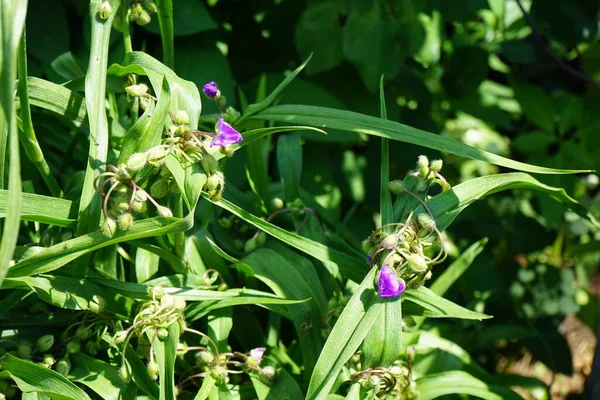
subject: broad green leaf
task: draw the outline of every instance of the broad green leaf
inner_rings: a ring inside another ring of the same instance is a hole
[[[70,380],[81,383],[89,388],[99,395],[103,400],[132,400],[136,398],[137,386],[125,383],[119,376],[118,369],[100,360],[86,355],[82,353],[76,353],[70,356],[72,364],[72,368],[69,374]]]
[[[564,189],[550,186],[543,184],[526,173],[506,173],[476,178],[455,186],[451,189],[441,193],[426,202],[429,209],[435,217],[439,229],[444,230],[460,212],[475,201],[487,196],[504,190],[515,189],[530,189],[544,192],[556,201],[586,219],[599,226],[594,216],[589,212],[574,199],[567,194]],[[415,212],[416,216],[425,210],[421,205]]]
[[[201,165],[196,163],[183,165],[172,152],[165,158],[165,165],[171,173],[182,195],[187,207],[190,211],[194,210],[200,197],[202,189],[206,183],[208,178]]]
[[[52,370],[31,362],[22,360],[9,354],[7,354],[0,358],[0,363],[2,370],[0,373],[0,377],[5,376],[12,378],[23,392],[38,392],[45,395],[54,400],[91,400],[89,396],[81,389],[73,384],[69,380],[58,373]]]
[[[144,248],[138,246],[135,256],[135,269],[136,279],[138,283],[145,282],[158,272],[159,265],[160,259],[159,255]]]
[[[245,221],[287,244],[317,259],[326,264],[335,264],[345,276],[355,281],[360,281],[363,277],[365,268],[364,261],[351,256],[313,241],[309,239],[287,231],[263,220],[249,213],[227,200],[224,199],[214,204],[228,211],[241,218]]]
[[[78,127],[82,125],[87,118],[86,104],[83,97],[79,94],[63,86],[55,84],[45,80],[33,77],[27,78],[29,98],[31,105],[45,109],[65,117]]]
[[[107,72],[108,74],[123,77],[133,73],[135,74],[148,76],[155,93],[159,93],[162,89],[163,76],[165,75],[170,85],[171,93],[171,104],[169,109],[174,112],[179,110],[183,110],[187,112],[189,117],[189,125],[191,129],[197,129],[202,106],[199,91],[195,84],[180,78],[169,68],[144,52],[134,52],[126,54],[123,65],[114,64],[110,66]]]
[[[455,318],[479,320],[491,318],[491,316],[469,310],[462,307],[434,293],[428,288],[422,286],[415,290],[406,290],[402,295],[404,303],[403,306],[403,311],[405,315],[422,316],[440,318]]]
[[[216,344],[219,352],[224,353],[228,352],[228,339],[233,325],[232,312],[232,308],[220,308],[208,314],[207,321],[207,333]]]
[[[311,300],[297,304],[287,306],[288,310],[297,333],[302,350],[304,364],[308,371],[312,370],[321,349],[322,339],[320,328],[320,323],[327,310],[327,301],[312,263],[303,263],[301,259],[295,257],[293,251],[280,245],[276,250],[267,248],[260,248],[247,255],[242,261],[252,268],[255,277],[263,282],[280,297],[299,300],[311,298]]]
[[[166,66],[171,69],[174,69],[174,37],[173,4],[172,0],[158,0],[157,5],[157,16],[161,35],[163,55],[163,61]]]
[[[464,157],[487,162],[505,167],[528,172],[544,174],[566,174],[582,172],[590,172],[586,170],[572,170],[541,167],[515,161],[467,145],[447,137],[438,135],[395,122],[383,120],[378,118],[349,111],[302,105],[279,105],[268,108],[252,117],[256,118],[291,124],[303,124],[315,126],[325,129],[331,128],[366,134],[417,145]]]
[[[190,214],[183,219],[158,217],[145,219],[136,221],[128,231],[119,231],[111,238],[106,237],[102,232],[98,231],[63,242],[48,248],[30,257],[19,262],[11,267],[7,276],[12,277],[26,276],[53,271],[73,260],[100,248],[122,242],[180,231],[186,231],[192,227],[194,215]]]
[[[451,371],[430,375],[417,379],[417,387],[420,393],[419,400],[428,400],[437,398],[445,395],[468,394],[486,400],[521,400],[521,397],[509,389],[502,386],[487,384],[467,373],[462,371]]]
[[[128,345],[125,352],[126,359],[131,369],[131,373],[133,382],[149,396],[152,400],[158,400],[160,395],[160,390],[158,385],[148,374],[146,364],[132,347],[131,345]]]
[[[284,200],[290,202],[299,197],[299,193],[302,170],[302,146],[299,132],[294,134],[282,135],[277,139],[277,161],[280,178],[283,188]]]
[[[489,239],[485,238],[476,242],[463,252],[433,283],[430,287],[430,291],[442,297],[446,292],[462,275],[472,264],[474,260],[483,250]]]
[[[350,359],[359,347],[375,322],[380,316],[383,309],[383,303],[374,291],[374,280],[377,273],[377,268],[371,269],[345,307],[329,335],[313,371],[306,396],[307,400],[325,399],[333,386],[337,377],[345,363]]]
[[[20,219],[27,221],[31,221],[64,227],[70,226],[76,221],[77,213],[77,204],[64,199],[27,193],[20,193],[20,198],[22,205],[20,212]],[[8,196],[8,191],[4,190],[0,190],[0,218],[5,218],[9,212],[13,213],[15,210],[9,207]]]
[[[277,370],[277,376],[275,381],[271,384],[267,385],[258,377],[253,374],[250,375],[251,380],[257,396],[259,400],[278,400],[282,399],[295,400],[302,400],[304,397],[302,392],[296,381],[285,369],[281,368]]]
[[[70,81],[72,80],[81,78],[85,76],[85,72],[79,64],[76,58],[70,50],[56,57],[50,64],[53,70],[55,71],[64,78]]]
[[[168,115],[169,107],[171,103],[170,87],[166,78],[162,83],[162,90],[155,107],[152,101],[145,112],[127,132],[123,138],[119,156],[119,164],[126,163],[129,157],[133,154],[139,152],[144,152],[160,144],[164,129],[164,122]]]
[[[62,192],[45,158],[36,136],[33,125],[28,93],[27,76],[27,59],[26,36],[24,31],[18,53],[18,77],[19,75],[18,88],[22,125],[22,129],[18,131],[20,140],[26,154],[29,159],[36,167],[53,196],[60,197]]]
[[[4,315],[10,311],[26,298],[33,293],[31,290],[13,290],[10,294],[6,295],[0,302],[0,319]]]
[[[206,400],[215,386],[216,382],[215,378],[214,378],[209,373],[203,380],[202,385],[194,398],[194,400]]]
[[[258,103],[252,104],[247,107],[244,114],[238,122],[239,123],[243,120],[252,116],[264,110],[271,105],[289,84],[306,66],[310,60],[312,56],[311,55],[297,68],[286,77],[274,91],[269,94],[266,98]],[[305,124],[308,125],[314,125],[312,124]]]
[[[534,124],[548,133],[553,133],[555,124],[555,108],[551,98],[540,88],[524,82],[514,81],[511,85],[515,92],[515,97],[519,102],[524,115]]]
[[[90,141],[85,178],[79,206],[79,215],[77,225],[77,235],[84,235],[97,230],[101,219],[102,202],[100,196],[95,192],[93,182],[98,175],[104,172],[108,152],[109,140],[108,122],[105,105],[107,65],[108,61],[108,53],[112,23],[116,13],[112,12],[105,21],[98,17],[98,12],[103,0],[90,0],[89,11],[92,29],[90,56],[85,81],[85,98],[90,130]],[[85,255],[75,262],[75,272],[77,276],[85,276],[88,268],[89,256]],[[109,0],[113,10],[117,10],[120,4],[120,0]]]
[[[141,253],[139,263],[138,265],[138,255],[136,252],[136,274],[138,267],[142,268],[140,277],[143,275],[148,277],[140,282],[142,282],[148,279],[158,271],[159,258],[161,258],[168,262],[168,263],[176,273],[184,273],[188,271],[185,263],[171,251],[158,246],[152,245],[143,240],[136,240],[129,243],[139,248],[137,251]],[[155,261],[152,256],[158,256]],[[149,263],[149,265],[142,264],[144,263]],[[147,254],[148,251],[152,254]]]
[[[8,146],[9,163],[8,172],[8,193],[7,202],[11,212],[4,220],[0,242],[0,288],[5,277],[14,252],[19,234],[21,200],[20,196],[21,188],[21,178],[20,155],[14,99],[14,92],[17,73],[17,55],[27,9],[27,1],[0,0],[0,80],[2,84],[0,88],[0,189],[5,189],[5,166]]]

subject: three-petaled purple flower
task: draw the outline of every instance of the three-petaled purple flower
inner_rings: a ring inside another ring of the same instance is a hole
[[[389,298],[397,297],[403,292],[405,288],[405,284],[403,280],[399,280],[396,274],[389,264],[385,264],[381,269],[378,284],[378,291],[380,297]]]
[[[220,91],[215,82],[211,81],[203,86],[203,90],[206,96],[210,98],[210,99],[214,99],[220,95]]]
[[[251,350],[250,351],[250,356],[260,362],[262,361],[262,357],[264,353],[266,350],[266,348],[262,347],[258,347],[260,348],[255,348]]]
[[[219,118],[217,125],[217,136],[213,140],[210,145],[210,147],[217,146],[228,146],[239,142],[243,140],[243,136],[230,125],[221,118]]]

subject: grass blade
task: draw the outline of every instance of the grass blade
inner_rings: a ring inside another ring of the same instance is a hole
[[[157,0],[157,15],[161,36],[163,52],[163,62],[169,69],[174,69],[174,37],[173,14],[173,7],[172,0]]]

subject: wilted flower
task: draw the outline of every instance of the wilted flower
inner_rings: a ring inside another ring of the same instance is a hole
[[[386,298],[397,297],[403,292],[405,288],[405,284],[403,280],[399,279],[389,264],[385,264],[381,269],[379,278],[378,285],[379,296]]]
[[[259,362],[262,361],[262,357],[264,353],[266,350],[267,349],[263,347],[259,347],[259,348],[252,349],[250,352],[250,356],[259,361]]]
[[[219,97],[220,93],[219,89],[214,81],[211,81],[203,86],[203,90],[206,96],[212,99]]]
[[[230,125],[221,118],[219,118],[217,125],[217,135],[215,139],[211,143],[210,147],[217,146],[228,146],[232,144],[237,143],[243,140],[241,134],[237,131]]]

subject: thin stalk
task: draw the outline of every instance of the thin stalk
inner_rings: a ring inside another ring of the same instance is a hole
[[[27,156],[35,166],[54,197],[61,197],[62,191],[59,185],[51,171],[37,140],[32,122],[28,92],[27,79],[26,36],[24,28],[18,52],[18,88],[20,104],[22,124],[22,130],[18,130],[19,138]]]
[[[175,253],[180,259],[184,261],[185,251],[185,232],[173,233],[174,237],[174,241]],[[182,196],[176,196],[173,209],[173,216],[179,218],[184,218],[183,211],[183,200]]]
[[[127,3],[123,3],[121,7],[122,16],[123,24],[122,22],[123,36],[124,50],[126,55],[133,52],[131,33],[130,29],[129,12],[129,8],[127,7]],[[130,104],[130,112],[132,120],[132,125],[136,123],[138,119],[139,107],[139,100],[136,96]],[[132,84],[136,84],[137,82],[136,76],[132,74],[131,76],[132,80]]]

